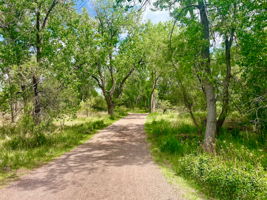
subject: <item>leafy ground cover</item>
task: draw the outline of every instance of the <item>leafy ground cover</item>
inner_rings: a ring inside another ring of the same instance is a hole
[[[146,130],[148,138],[151,143],[152,152],[156,160],[161,163],[165,164],[174,170],[177,176],[181,176],[191,181],[198,186],[200,190],[209,196],[221,199],[244,199],[249,200],[262,199],[266,199],[267,184],[266,174],[267,164],[266,149],[264,149],[264,143],[259,140],[257,136],[252,133],[248,133],[237,128],[233,129],[229,129],[225,128],[219,136],[216,142],[216,155],[211,155],[203,152],[201,145],[203,138],[197,135],[197,130],[193,125],[188,115],[171,113],[167,114],[150,114],[146,123]]]

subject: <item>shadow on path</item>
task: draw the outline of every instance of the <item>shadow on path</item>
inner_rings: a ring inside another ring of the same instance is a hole
[[[32,171],[31,176],[22,178],[23,179],[10,187],[20,190],[34,190],[38,188],[41,188],[46,191],[55,192],[55,193],[64,189],[70,185],[78,185],[83,182],[87,177],[89,175],[93,173],[97,170],[105,171],[105,167],[132,165],[136,166],[141,165],[145,165],[151,162],[151,158],[147,152],[147,146],[145,142],[145,137],[143,129],[143,123],[140,124],[136,123],[124,124],[115,124],[110,126],[99,133],[92,139],[86,143],[79,146],[79,147],[55,160],[55,161],[42,167],[41,170]],[[123,118],[129,120],[140,120],[140,117],[145,119],[145,114],[136,114]],[[81,172],[82,176],[75,176],[75,179],[70,181],[66,180],[66,176],[77,175]]]

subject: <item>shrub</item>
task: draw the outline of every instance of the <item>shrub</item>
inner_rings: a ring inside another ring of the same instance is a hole
[[[155,154],[166,161],[168,161],[178,174],[194,181],[202,188],[204,192],[219,199],[259,200],[263,200],[267,199],[266,193],[267,189],[266,171],[267,158],[264,149],[264,145],[258,142],[257,136],[252,133],[245,132],[240,129],[224,129],[217,139],[216,146],[217,155],[208,155],[204,154],[200,144],[202,143],[201,137],[197,136],[197,130],[192,124],[187,115],[182,115],[182,118],[178,117],[174,117],[169,114],[160,116],[157,114],[151,114],[149,123],[146,123],[146,130],[154,147],[161,151],[154,151]]]
[[[98,121],[94,121],[92,124],[93,129],[97,129],[105,127],[105,125],[103,121],[104,120],[96,120]]]
[[[266,179],[264,176],[264,171],[261,169],[253,168],[237,167],[231,163],[230,164],[222,161],[219,158],[206,155],[188,155],[184,157],[179,159],[179,165],[176,166],[177,173],[193,179],[197,182],[204,186],[208,191],[221,199],[242,199],[247,200],[266,199],[266,195],[265,191],[267,191]]]

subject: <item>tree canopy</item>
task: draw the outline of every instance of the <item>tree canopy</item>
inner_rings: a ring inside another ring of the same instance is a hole
[[[237,112],[246,119],[259,135],[266,136],[267,99],[266,36],[266,14],[263,1],[235,0],[229,1],[177,0],[179,1],[160,0],[154,1],[154,9],[168,9],[172,18],[169,22],[156,24],[142,22],[142,12],[149,1],[97,0],[92,2],[95,13],[92,17],[85,8],[79,13],[75,8],[75,0],[48,0],[26,1],[7,0],[0,2],[0,108],[2,113],[10,116],[10,122],[15,123],[29,116],[37,126],[69,113],[75,113],[82,103],[93,97],[105,99],[108,113],[113,116],[117,107],[122,106],[144,109],[152,113],[161,108],[164,112],[169,109],[184,108],[189,114],[200,135],[204,137],[203,147],[206,152],[215,152],[216,138],[229,114]],[[196,112],[201,112],[205,114],[200,116]]]

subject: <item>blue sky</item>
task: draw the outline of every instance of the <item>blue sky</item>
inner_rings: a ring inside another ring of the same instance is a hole
[[[75,6],[79,12],[80,11],[81,11],[82,8],[86,8],[91,16],[94,16],[95,14],[95,10],[94,12],[93,6],[90,0],[77,0],[76,6]]]
[[[164,22],[170,20],[169,12],[167,11],[153,11],[149,10],[153,7],[151,5],[147,5],[143,15],[143,22],[151,21],[154,23]],[[88,11],[90,15],[94,16],[95,14],[95,10],[94,12],[93,6],[90,0],[77,0],[77,4],[76,7],[79,11],[83,8],[87,8]]]

